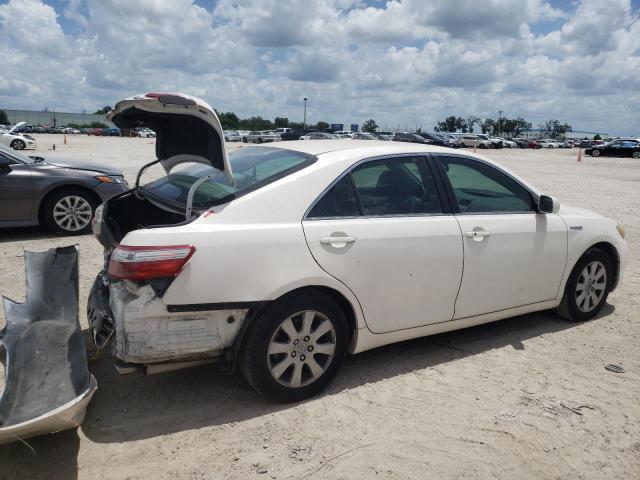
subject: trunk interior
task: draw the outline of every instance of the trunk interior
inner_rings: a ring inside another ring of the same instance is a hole
[[[113,199],[108,202],[106,208],[105,222],[115,243],[119,243],[126,234],[133,230],[158,226],[166,226],[178,224],[185,222],[185,215],[167,211],[157,206],[145,199],[138,198],[132,190],[124,195]]]

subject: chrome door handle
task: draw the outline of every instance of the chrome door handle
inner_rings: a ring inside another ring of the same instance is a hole
[[[347,244],[354,243],[356,240],[356,238],[351,236],[329,236],[327,237],[320,238],[320,243],[323,245],[330,245],[336,248],[341,248],[346,247]]]
[[[472,231],[465,232],[465,236],[471,238],[475,241],[479,242],[483,240],[485,236],[486,237],[490,236],[491,232],[484,230],[476,230]]]

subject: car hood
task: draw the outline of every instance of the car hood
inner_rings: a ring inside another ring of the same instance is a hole
[[[8,132],[11,134],[18,134],[13,132],[16,130],[24,125],[26,125],[26,123],[24,120],[23,122],[19,122],[11,128]]]
[[[223,130],[214,109],[204,100],[183,93],[149,93],[138,95],[121,100],[108,115],[108,119],[121,128],[147,127],[156,132],[156,155],[168,173],[175,165],[186,162],[196,162],[208,164],[219,170],[226,172],[228,177],[232,180],[230,166],[225,152]]]
[[[53,166],[75,170],[93,171],[109,175],[120,176],[124,175],[121,170],[103,165],[87,162],[59,159],[46,159],[42,164],[52,165]]]

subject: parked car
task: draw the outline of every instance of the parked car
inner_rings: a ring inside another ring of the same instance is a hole
[[[280,139],[283,141],[288,141],[299,140],[303,136],[315,131],[311,129],[292,129],[287,132],[280,133]]]
[[[452,148],[454,148],[459,145],[459,142],[457,143],[453,141],[449,138],[443,136],[436,133],[424,132],[416,132],[416,135],[420,136],[424,138],[429,141],[433,145],[442,146]]]
[[[480,133],[475,135],[481,140],[490,142],[491,146],[487,148],[503,148],[504,146],[502,141],[498,139],[489,136],[489,135]]]
[[[90,230],[90,222],[98,205],[116,194],[124,192],[129,189],[121,171],[104,165],[82,162],[26,156],[0,145],[0,227],[29,226],[43,224],[56,232],[71,235],[85,233]]]
[[[10,147],[15,150],[34,149],[36,148],[36,143],[33,137],[25,134],[16,133],[16,129],[23,125],[26,122],[20,122],[10,129],[8,130],[0,129],[0,145],[5,145]]]
[[[561,148],[560,142],[557,141],[552,139],[538,139],[536,141],[541,148]]]
[[[252,131],[247,135],[242,137],[242,141],[246,143],[259,143],[279,141],[281,136],[271,131]]]
[[[393,135],[385,134],[378,134],[377,136],[376,134],[376,139],[382,141],[392,141],[393,139]]]
[[[136,132],[137,136],[143,138],[155,138],[156,136],[156,132],[148,128],[140,128],[136,130]]]
[[[490,137],[491,141],[495,140],[501,142],[503,147],[506,148],[518,148],[518,144],[515,141],[506,139],[502,137]]]
[[[495,147],[493,143],[487,139],[481,139],[478,135],[474,134],[461,134],[459,137],[461,143],[466,147],[475,147],[483,149],[491,148]]]
[[[317,132],[312,132],[302,136],[298,139],[303,140],[320,140],[333,139],[337,139],[337,137],[331,134],[322,132],[319,132],[315,131]]]
[[[351,134],[351,138],[353,139],[360,140],[375,140],[376,138],[371,134],[364,132],[355,132]]]
[[[225,136],[225,141],[228,142],[238,142],[242,141],[242,137],[239,131],[235,130],[228,130],[224,132]]]
[[[431,144],[431,141],[419,135],[412,133],[400,132],[396,132],[393,137],[393,141],[401,142],[414,143],[427,144]]]
[[[251,146],[228,153],[224,150],[222,129],[213,108],[198,98],[178,93],[159,96],[136,96],[117,103],[109,118],[122,129],[142,121],[160,133],[155,152],[167,175],[104,203],[95,214],[94,234],[105,250],[105,271],[99,273],[88,300],[89,320],[98,349],[111,347],[120,366],[152,372],[169,365],[172,369],[219,360],[228,371],[236,366],[255,390],[280,401],[297,401],[318,393],[335,377],[347,353],[356,353],[395,342],[470,326],[551,308],[573,321],[593,319],[617,285],[629,258],[623,227],[597,214],[560,204],[499,165],[479,155],[410,143],[323,141]],[[181,140],[190,132],[188,146]],[[169,121],[173,128],[160,127]]]
[[[517,144],[519,148],[528,148],[537,149],[541,148],[534,140],[523,138],[516,138],[512,140]]]
[[[103,129],[102,137],[103,136],[121,136],[121,130],[118,128],[114,128],[108,127]]]
[[[585,149],[585,153],[594,157],[604,156],[625,157],[632,157],[638,159],[640,158],[640,142],[631,140],[624,140],[620,141],[617,141],[604,145],[593,146]]]

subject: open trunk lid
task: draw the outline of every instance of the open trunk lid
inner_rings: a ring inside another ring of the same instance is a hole
[[[146,127],[156,131],[156,154],[167,173],[177,164],[185,162],[198,162],[208,164],[219,170],[226,172],[229,179],[233,183],[230,165],[225,152],[223,130],[214,109],[204,100],[183,93],[148,93],[133,96],[120,101],[108,115],[108,119],[121,129],[129,129],[137,127]]]

